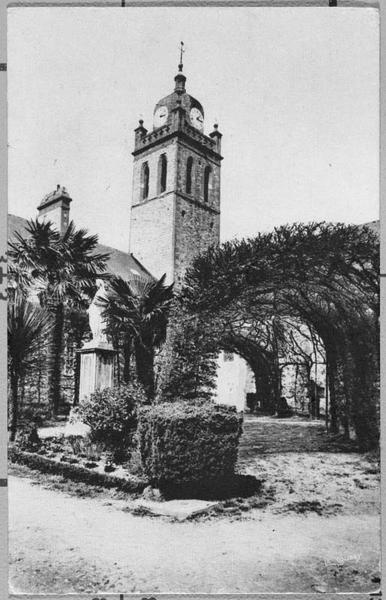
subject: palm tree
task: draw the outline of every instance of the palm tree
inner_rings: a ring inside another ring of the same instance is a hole
[[[40,299],[41,305],[46,307],[53,315],[53,328],[48,343],[48,399],[54,415],[60,408],[61,386],[61,361],[63,341],[64,313],[65,306],[76,306],[95,289],[95,279],[104,275],[108,254],[95,253],[98,240],[97,235],[88,235],[85,229],[76,230],[73,221],[62,234],[49,222],[41,222],[37,220],[29,220],[24,232],[15,234],[16,240],[9,244],[9,257],[17,266],[19,270],[28,274]]]
[[[126,281],[119,277],[112,277],[109,282],[106,299],[99,298],[104,309],[103,315],[106,320],[107,331],[111,330],[115,331],[120,330],[123,334],[132,339],[136,361],[136,368],[138,380],[143,386],[150,402],[154,398],[155,386],[154,367],[155,351],[165,341],[169,309],[173,296],[173,285],[165,285],[166,274],[158,280],[134,275],[130,280]]]
[[[18,422],[18,398],[20,385],[20,381],[30,369],[34,366],[35,362],[34,354],[40,347],[45,336],[49,335],[52,323],[49,313],[42,308],[30,302],[21,294],[16,292],[12,301],[8,302],[8,365],[11,394],[11,406],[12,410],[11,425],[11,441],[14,441],[16,435]]]

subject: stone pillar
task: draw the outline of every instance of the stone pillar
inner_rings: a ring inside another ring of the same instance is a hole
[[[79,400],[80,403],[94,392],[106,388],[112,387],[114,382],[114,362],[116,351],[108,344],[98,345],[91,342],[78,351],[80,356]]]

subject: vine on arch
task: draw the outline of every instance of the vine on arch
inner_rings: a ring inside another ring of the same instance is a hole
[[[178,296],[171,328],[174,332],[172,368],[164,388],[171,394],[177,387],[183,396],[190,387],[194,394],[209,397],[213,387],[214,359],[219,349],[233,349],[247,359],[250,365],[255,360],[255,369],[273,353],[273,344],[279,344],[284,353],[289,341],[289,331],[301,323],[323,342],[329,385],[331,431],[343,430],[348,435],[353,428],[362,447],[372,447],[378,439],[379,381],[379,238],[367,227],[341,224],[313,223],[287,225],[246,240],[235,240],[210,249],[196,259],[186,275],[183,287]],[[192,377],[196,384],[191,387]]]

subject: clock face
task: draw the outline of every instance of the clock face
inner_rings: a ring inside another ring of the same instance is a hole
[[[166,123],[168,115],[168,109],[166,106],[162,106],[158,108],[154,114],[154,127],[156,128],[160,127]]]
[[[203,116],[201,112],[198,108],[195,107],[191,109],[190,114],[190,120],[192,125],[198,129],[202,131],[203,129],[204,124],[204,120]]]

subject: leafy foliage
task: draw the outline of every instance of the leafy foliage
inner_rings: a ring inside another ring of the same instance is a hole
[[[210,404],[191,404],[186,402],[157,404],[140,410],[138,429],[139,448],[144,472],[152,484],[160,487],[189,485],[193,483],[198,487],[208,481],[214,482],[233,475],[236,462],[242,419],[233,407]]]
[[[77,412],[81,420],[91,428],[90,436],[92,441],[103,443],[107,449],[113,450],[118,458],[119,453],[123,456],[133,445],[133,438],[137,425],[137,409],[147,400],[142,387],[134,382],[130,384],[118,387],[108,388],[94,392],[89,398],[82,400]]]
[[[17,294],[13,301],[8,303],[8,324],[7,329],[8,335],[7,339],[8,347],[8,364],[10,372],[16,374],[20,377],[34,365],[34,352],[40,345],[52,326],[50,316],[45,310],[34,304],[26,300],[24,297]]]
[[[8,253],[11,263],[11,275],[16,286],[20,286],[21,291],[32,293],[38,296],[41,304],[52,312],[54,323],[48,343],[49,395],[53,411],[57,412],[60,403],[61,357],[63,342],[64,305],[75,307],[83,303],[85,298],[95,293],[95,280],[103,275],[108,255],[95,252],[98,240],[97,235],[88,235],[85,229],[77,230],[72,221],[62,235],[50,222],[42,222],[36,219],[28,221],[25,231],[15,233],[15,242],[9,243]]]
[[[154,364],[155,350],[161,346],[165,339],[170,305],[173,295],[173,285],[165,285],[165,275],[156,281],[149,277],[135,276],[130,280],[126,281],[119,277],[114,277],[110,279],[107,291],[107,299],[99,298],[104,310],[103,315],[106,320],[108,332],[124,335],[126,344],[132,339],[136,360],[136,367],[138,380],[143,386],[150,401],[154,398]]]
[[[77,301],[83,292],[91,289],[95,284],[95,280],[104,270],[108,255],[95,252],[98,241],[97,235],[88,235],[86,230],[82,229],[76,230],[73,221],[68,226],[66,230],[62,235],[50,222],[42,222],[36,219],[28,221],[25,231],[15,233],[16,241],[9,244],[8,254],[11,261],[17,265],[18,269],[31,277],[35,288],[41,296],[44,305],[48,299],[54,302]]]
[[[19,389],[22,378],[35,366],[35,353],[51,330],[52,324],[49,314],[43,309],[26,300],[24,296],[16,293],[12,301],[8,302],[8,324],[7,328],[8,368],[11,391],[12,410],[11,439],[15,438],[17,428],[19,412],[18,401],[19,403]]]
[[[159,358],[158,365],[159,374],[158,376],[157,397],[158,402],[185,400],[210,399],[213,393],[216,368],[216,352],[214,352],[204,324],[200,323],[182,310],[181,306],[175,305],[170,318],[166,343]]]
[[[379,240],[370,229],[360,226],[324,223],[287,225],[247,240],[234,240],[219,247],[213,247],[196,259],[188,271],[179,297],[182,319],[196,325],[201,335],[196,337],[200,341],[201,355],[208,355],[214,348],[235,351],[248,361],[257,378],[266,371],[265,380],[273,389],[276,399],[280,397],[277,373],[278,369],[277,360],[278,354],[287,352],[290,345],[290,331],[302,324],[311,336],[320,340],[325,353],[329,383],[330,425],[332,431],[344,430],[348,434],[352,425],[364,448],[376,444],[378,439],[379,381]],[[175,386],[183,382],[184,373],[174,373]]]

